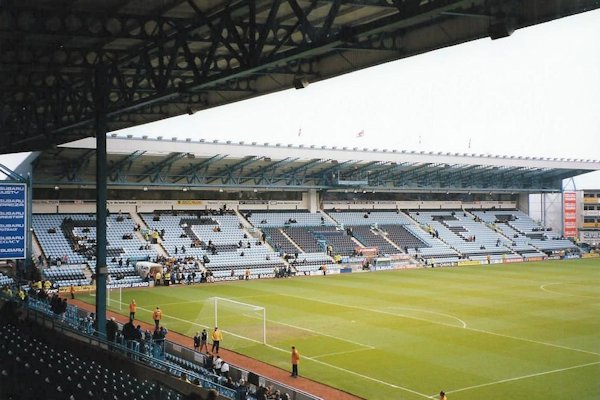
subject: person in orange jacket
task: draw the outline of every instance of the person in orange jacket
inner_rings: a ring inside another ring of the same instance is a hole
[[[300,358],[300,356],[298,350],[294,347],[296,346],[292,346],[291,359],[292,366],[292,370],[291,377],[297,378],[298,376],[298,365]]]
[[[129,316],[130,320],[134,320],[135,318],[136,309],[137,307],[135,299],[132,299],[129,305]]]
[[[159,307],[156,307],[156,308],[153,313],[153,319],[155,323],[155,329],[159,329],[160,321],[162,318],[162,313]]]

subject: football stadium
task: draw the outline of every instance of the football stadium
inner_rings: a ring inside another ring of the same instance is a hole
[[[187,132],[166,131],[158,137],[122,133],[123,129],[205,110],[292,88],[300,91],[313,83],[385,63],[484,38],[504,39],[517,30],[600,8],[596,0],[565,2],[487,0],[215,1],[186,0],[1,2],[0,155],[29,152],[16,168],[0,166],[0,399],[165,399],[295,400],[378,399],[600,399],[600,190],[577,190],[572,180],[600,170],[600,160],[448,151],[430,151],[354,145],[290,144],[280,141],[186,138]]]

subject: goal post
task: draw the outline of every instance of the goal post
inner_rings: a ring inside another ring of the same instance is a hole
[[[213,297],[214,305],[214,321],[216,326],[234,336],[262,344],[266,344],[266,308],[264,307],[220,297]]]
[[[110,308],[111,300],[111,296],[112,290],[117,290],[118,288],[118,300],[114,299],[112,299],[113,302],[117,302],[119,310],[121,311],[122,309],[122,287],[114,288],[107,287],[107,304]]]

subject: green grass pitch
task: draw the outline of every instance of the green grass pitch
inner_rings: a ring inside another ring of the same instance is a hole
[[[414,399],[433,398],[443,388],[451,400],[498,399],[548,400],[555,399],[599,400],[600,393],[600,259],[578,260],[468,267],[425,269],[337,275],[321,277],[258,280],[122,291],[122,313],[128,315],[127,305],[132,297],[138,302],[138,318],[151,322],[151,310],[160,305],[164,315],[163,323],[171,330],[192,336],[197,330],[214,325],[211,297],[217,296],[265,307],[267,318],[267,345],[235,337],[241,328],[226,320],[219,323],[224,335],[222,346],[282,368],[289,369],[289,347],[294,344],[301,352],[300,374],[368,399]],[[261,321],[250,313],[241,313],[239,318],[248,320],[249,334]],[[110,309],[118,311],[117,293],[113,291]]]

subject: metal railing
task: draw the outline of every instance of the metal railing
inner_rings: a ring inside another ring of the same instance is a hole
[[[151,345],[148,347],[134,340],[126,340],[120,336],[113,342],[107,340],[106,336],[102,335],[93,328],[93,324],[88,320],[86,313],[74,306],[69,305],[66,312],[62,314],[57,314],[51,310],[50,305],[44,300],[29,298],[23,305],[27,308],[29,317],[34,321],[60,333],[84,342],[95,347],[118,352],[126,356],[133,362],[138,362],[178,378],[185,374],[190,380],[198,382],[198,386],[207,389],[216,389],[221,396],[230,399],[236,399],[236,391],[215,382],[212,378],[179,366],[173,363],[164,360],[166,341],[153,339]],[[8,299],[3,295],[4,300],[16,301],[15,297]]]
[[[105,335],[101,334],[94,329],[94,322],[89,313],[69,303],[65,312],[61,314],[53,312],[48,301],[30,297],[25,302],[13,296],[10,300],[0,292],[0,297],[6,300],[18,301],[28,309],[30,317],[39,322],[44,322],[48,327],[61,333],[101,348],[119,352],[125,355],[133,362],[138,362],[156,369],[175,377],[180,378],[184,375],[192,382],[198,382],[198,386],[207,389],[216,389],[222,397],[234,400],[239,398],[238,390],[223,386],[224,380],[204,368],[204,354],[182,346],[165,339],[138,340],[126,340],[120,335],[116,337],[115,342],[108,341]],[[247,383],[249,375],[255,376],[262,386],[270,386],[275,390],[289,393],[292,400],[322,400],[321,398],[289,386],[281,382],[257,375],[234,365],[230,365],[230,375],[238,379],[243,378]],[[198,367],[194,369],[186,368],[166,360],[168,354]]]

